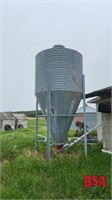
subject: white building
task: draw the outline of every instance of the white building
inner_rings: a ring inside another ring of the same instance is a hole
[[[13,130],[15,127],[15,118],[11,112],[1,112],[0,115],[0,131],[9,130]]]
[[[28,120],[27,116],[23,113],[13,113],[13,115],[15,118],[15,128],[27,128]]]
[[[96,103],[97,114],[97,125],[99,124],[103,124],[97,130],[98,139],[99,141],[103,140],[103,151],[110,153],[112,153],[112,95],[111,97],[112,86],[103,89],[92,92],[88,94],[86,94],[86,98],[94,97],[97,96],[97,98],[90,100],[89,103]]]

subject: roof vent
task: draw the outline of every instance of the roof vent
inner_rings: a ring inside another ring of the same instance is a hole
[[[65,48],[64,45],[58,44],[57,44],[52,47],[54,48]]]

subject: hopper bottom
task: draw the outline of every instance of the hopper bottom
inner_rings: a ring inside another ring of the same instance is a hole
[[[64,144],[67,140],[68,136],[68,132],[71,125],[72,121],[74,117],[70,115],[74,115],[75,114],[81,99],[82,94],[80,92],[70,91],[51,91],[51,124],[51,133],[57,149],[62,148]],[[48,100],[47,91],[43,92],[41,92],[36,94],[38,101],[43,112],[43,114],[47,115],[48,105]],[[47,121],[47,116],[46,119]]]

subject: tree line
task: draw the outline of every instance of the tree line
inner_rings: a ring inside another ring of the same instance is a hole
[[[23,113],[28,117],[36,117],[36,111],[35,110],[33,111],[18,111],[13,113]],[[40,110],[38,110],[38,115],[42,115],[42,111]]]

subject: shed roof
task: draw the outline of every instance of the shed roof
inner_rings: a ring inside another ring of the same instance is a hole
[[[97,103],[101,98],[100,97],[96,97],[96,98],[90,100],[86,103]]]
[[[21,119],[28,120],[27,116],[23,113],[13,113],[14,117],[17,119]]]
[[[5,120],[15,120],[15,118],[11,112],[0,112],[0,119]]]
[[[111,97],[112,87],[112,86],[110,86],[99,90],[94,91],[85,95],[86,99],[87,98],[98,96],[103,97],[101,96],[105,96],[108,97],[106,96]]]
[[[96,113],[96,109],[95,109],[91,107],[86,104],[86,108],[85,106],[86,110],[86,113]],[[77,111],[76,113],[83,113],[83,107],[80,107]]]

